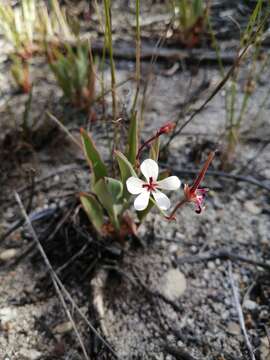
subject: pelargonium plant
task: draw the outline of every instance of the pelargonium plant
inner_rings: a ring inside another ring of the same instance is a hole
[[[199,188],[200,184],[204,177],[206,171],[214,156],[214,151],[210,154],[203,168],[192,186],[185,185],[182,200],[181,198],[170,213],[171,201],[163,191],[179,191],[179,198],[181,182],[177,176],[169,176],[167,171],[159,171],[158,161],[160,136],[169,132],[174,128],[174,123],[168,123],[163,126],[150,138],[139,147],[138,136],[138,126],[136,116],[131,121],[128,138],[129,145],[125,154],[119,151],[114,151],[114,156],[119,168],[119,176],[115,177],[110,176],[109,170],[96,147],[90,134],[81,128],[81,137],[85,155],[91,169],[91,190],[87,193],[80,193],[80,201],[93,227],[100,236],[107,236],[116,237],[123,240],[127,235],[136,235],[138,228],[152,208],[156,207],[167,221],[174,220],[176,211],[183,205],[190,202],[195,204],[195,212],[200,213],[203,209],[203,203],[207,190]],[[146,147],[151,147],[147,158],[140,163],[141,156]]]

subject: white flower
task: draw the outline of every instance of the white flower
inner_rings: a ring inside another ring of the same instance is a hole
[[[151,159],[147,159],[142,162],[140,169],[146,180],[146,182],[136,177],[132,177],[128,178],[126,182],[127,188],[130,193],[134,195],[138,195],[134,202],[134,206],[137,211],[141,211],[147,208],[149,201],[151,193],[152,194],[158,206],[161,210],[165,210],[169,209],[170,205],[170,201],[168,197],[157,189],[170,190],[176,190],[180,187],[181,183],[178,177],[174,176],[171,176],[161,181],[157,181],[158,175],[159,170],[158,165],[155,161]]]

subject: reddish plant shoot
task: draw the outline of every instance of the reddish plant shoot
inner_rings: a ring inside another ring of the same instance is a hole
[[[142,150],[147,146],[148,146],[159,137],[164,134],[167,134],[174,130],[174,129],[176,125],[174,122],[167,122],[161,127],[157,130],[156,134],[143,143],[140,147],[137,153],[136,159],[137,161],[140,157]]]
[[[178,209],[183,205],[188,202],[195,203],[195,212],[199,214],[204,210],[204,208],[203,203],[208,189],[203,188],[199,188],[200,185],[203,180],[208,169],[215,155],[216,151],[212,151],[208,156],[208,157],[203,167],[199,173],[193,184],[190,186],[187,184],[184,185],[184,192],[185,196],[183,200],[182,200],[176,205],[171,214],[166,218],[169,220],[175,220],[175,214]]]

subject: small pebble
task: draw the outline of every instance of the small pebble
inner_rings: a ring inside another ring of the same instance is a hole
[[[216,268],[216,266],[214,262],[213,261],[209,261],[207,264],[208,268],[212,270]]]
[[[9,248],[11,249],[4,250],[4,251],[0,253],[0,260],[3,261],[8,261],[15,257],[16,257],[16,256],[18,252],[18,250],[13,248]]]
[[[230,334],[235,335],[240,335],[241,333],[241,329],[238,323],[234,322],[229,322],[228,325],[227,329]]]
[[[229,311],[224,311],[221,313],[221,317],[223,320],[227,320],[228,319],[230,314]]]
[[[176,232],[175,237],[176,235],[176,238],[183,240],[185,239],[185,235],[179,232]]]
[[[257,215],[261,213],[262,211],[262,209],[256,205],[256,204],[253,200],[249,200],[244,203],[245,210],[246,209],[248,211],[252,214]]]
[[[248,300],[248,299],[244,301],[243,307],[248,310],[251,310],[252,311],[256,309],[258,305],[257,304],[257,303],[251,300]]]
[[[9,322],[10,321],[14,320],[17,316],[17,310],[14,308],[9,307],[5,307],[5,308],[0,309],[0,320],[3,325]]]
[[[20,355],[28,360],[37,360],[41,358],[42,357],[42,353],[34,349],[29,350],[27,349],[23,349],[21,350],[20,351]]]
[[[172,253],[176,253],[178,249],[178,246],[175,244],[171,244],[169,247],[169,252]]]
[[[60,180],[60,176],[59,175],[55,175],[54,178],[54,182],[59,182]]]
[[[160,283],[160,287],[159,289],[160,293],[170,300],[173,301],[177,300],[185,291],[187,286],[186,281],[186,279],[183,273],[182,273],[177,269],[170,269],[165,273],[161,279]]]
[[[69,321],[67,322],[65,322],[57,325],[53,330],[54,334],[55,333],[61,334],[66,333],[72,330],[73,327],[71,322]]]

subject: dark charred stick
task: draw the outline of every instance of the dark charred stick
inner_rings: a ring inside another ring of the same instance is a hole
[[[216,64],[218,60],[216,54],[216,52],[208,49],[191,49],[191,50],[172,48],[158,48],[155,46],[143,45],[141,50],[141,54],[140,59],[146,61],[152,61],[154,55],[156,61],[162,61],[166,62],[169,61],[173,62],[180,61],[185,61],[189,64],[207,63],[208,64]],[[114,43],[114,54],[115,58],[133,61],[136,59],[136,54],[135,49],[133,44],[126,42],[119,43]],[[223,63],[228,65],[234,63],[235,59],[235,51],[225,51],[220,53]],[[101,54],[104,50],[104,44],[102,43],[96,42],[91,44],[92,50],[94,54]]]
[[[78,258],[83,254],[88,246],[88,244],[85,244],[81,249],[72,256],[69,260],[59,267],[57,268],[55,272],[58,274],[68,267],[70,265]]]
[[[197,358],[193,357],[187,350],[182,347],[178,347],[171,345],[165,344],[164,349],[167,352],[171,355],[172,355],[178,360],[197,360]]]
[[[28,204],[26,208],[27,213],[30,213],[32,209],[33,201],[35,190],[35,177],[34,170],[31,170],[30,173],[30,191],[29,200]]]
[[[258,266],[267,270],[268,271],[270,271],[270,264],[268,264],[262,261],[258,261],[250,259],[249,258],[242,255],[238,255],[237,253],[229,252],[229,251],[225,249],[221,249],[221,250],[207,252],[196,255],[186,256],[179,258],[178,263],[178,265],[187,264],[185,263],[192,264],[193,264],[201,262],[206,262],[211,261],[216,259],[225,260],[237,261],[246,263],[251,265]]]
[[[221,177],[231,179],[237,181],[241,181],[249,183],[270,192],[270,186],[269,186],[254,178],[250,176],[246,176],[229,173],[213,170],[208,170],[205,176]],[[190,169],[184,170],[186,169],[180,170],[174,169],[174,172],[177,176],[182,175],[197,174],[199,170]],[[160,164],[163,165],[165,169],[165,164]]]
[[[48,242],[53,239],[58,232],[71,215],[76,205],[77,204],[73,204],[71,207],[64,215],[60,220],[55,227],[54,231],[51,233],[46,241]]]

